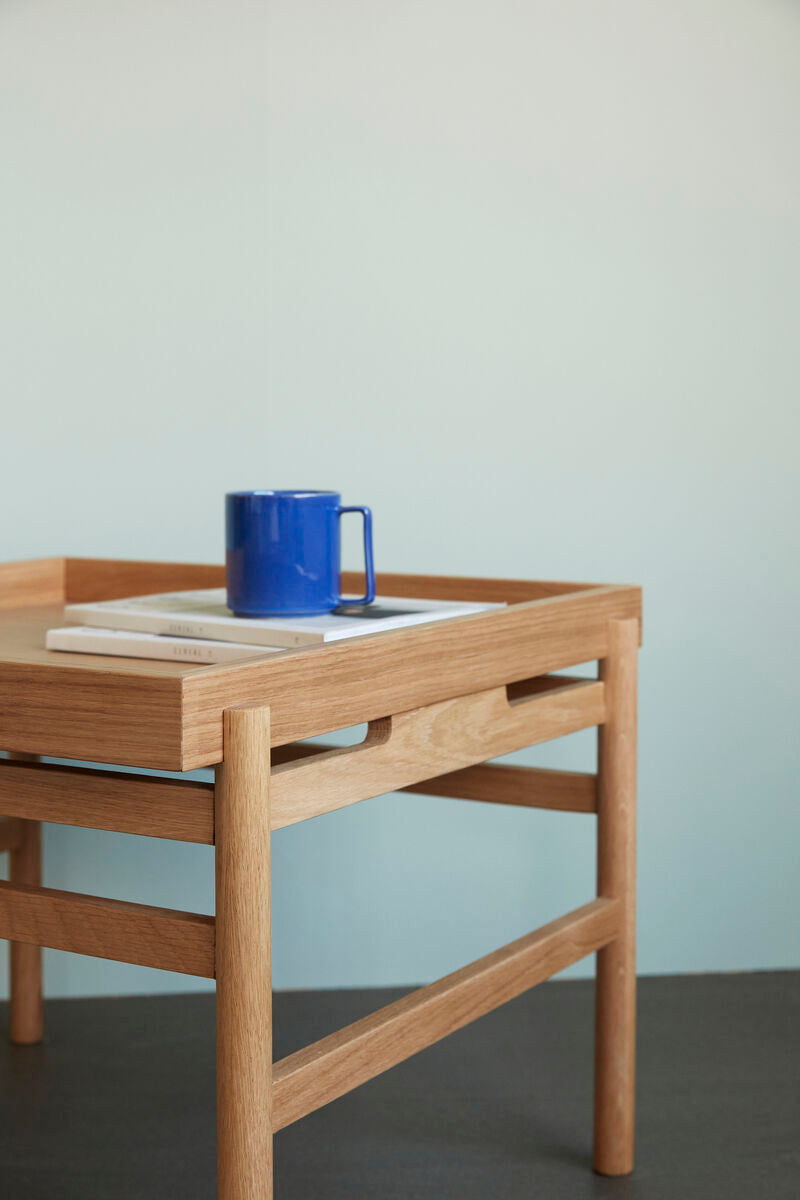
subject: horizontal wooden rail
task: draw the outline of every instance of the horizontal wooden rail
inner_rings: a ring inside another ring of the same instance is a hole
[[[620,908],[617,900],[598,899],[426,987],[417,990],[357,1022],[277,1062],[273,1069],[273,1129],[281,1129],[430,1045],[612,941],[618,933]]]
[[[456,698],[370,723],[366,740],[354,747],[332,749],[279,764],[272,770],[270,792],[273,830],[389,792],[528,746],[602,723],[605,718],[603,684],[595,680],[581,681],[559,680],[557,684],[510,701],[504,687]]]
[[[213,917],[0,881],[0,938],[181,973],[213,978],[215,973],[215,925]]]
[[[442,775],[407,787],[401,790],[433,796],[443,796],[459,799],[579,813],[597,813],[597,779],[594,774],[539,768],[490,764],[481,764]]]
[[[204,844],[214,844],[214,784],[49,764],[0,761],[0,814],[36,820]]]
[[[564,688],[569,685],[587,682],[584,677],[549,674],[508,684],[505,689],[508,700],[512,702],[545,692]],[[335,749],[344,749],[333,744],[305,741],[287,743],[273,748],[271,759],[273,767],[301,759],[319,755]],[[371,725],[381,727],[382,721],[373,721]],[[363,741],[355,746],[364,745]]]
[[[0,852],[12,851],[18,848],[21,842],[22,834],[22,827],[20,821],[10,818],[0,817]]]

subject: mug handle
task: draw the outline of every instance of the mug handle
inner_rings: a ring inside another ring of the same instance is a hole
[[[366,592],[364,596],[355,599],[339,597],[338,605],[361,605],[373,603],[375,596],[375,578],[373,560],[372,525],[372,517],[371,508],[364,506],[340,506],[338,510],[340,518],[345,513],[358,512],[363,515]]]

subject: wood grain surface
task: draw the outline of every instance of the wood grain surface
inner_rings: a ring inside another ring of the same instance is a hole
[[[276,1130],[285,1127],[502,1004],[608,943],[618,931],[619,904],[612,900],[595,900],[428,986],[407,995],[396,1002],[278,1062],[273,1069],[273,1123]]]
[[[217,1032],[217,1139],[219,1200],[271,1200],[273,1179],[272,1136],[272,1029],[270,875],[270,747],[269,710],[263,707],[235,708],[225,713],[225,758],[217,773],[216,918]]]
[[[225,567],[220,565],[97,559],[93,558],[66,558],[65,563],[65,597],[67,603],[81,603],[174,591],[192,590],[225,586]]]
[[[24,940],[10,940],[9,951],[10,979],[9,1038],[12,1043],[22,1045],[38,1044],[42,1039],[44,1028],[42,961],[41,945],[28,943]],[[10,853],[9,880],[14,884],[37,886],[41,883],[42,870],[41,825],[37,820],[19,820],[20,835],[18,843]],[[37,760],[35,755],[10,750],[9,760],[19,760],[19,766],[31,767]]]
[[[214,840],[214,785],[209,783],[48,764],[28,765],[0,760],[0,813],[42,821],[211,845]]]
[[[597,805],[597,788],[595,774],[560,770],[486,763],[444,774],[417,784],[407,786],[401,790],[433,796],[441,796],[474,801],[579,813],[595,813]]]
[[[9,882],[0,881],[0,936],[15,941],[182,973],[214,978],[214,917],[207,916]]]
[[[598,894],[617,899],[620,905],[620,927],[618,937],[598,954],[596,985],[594,1170],[606,1175],[628,1174],[634,1168],[636,1011],[635,936],[636,838],[637,687],[638,629],[635,621],[611,623],[608,656],[602,661],[600,674],[608,690],[608,718],[599,731],[598,790]]]
[[[175,588],[222,585],[223,569],[217,566],[76,559],[62,561],[56,559],[30,564],[6,564],[0,576],[0,686],[0,744],[47,755],[172,770],[186,770],[219,762],[222,755],[222,713],[226,707],[252,703],[269,705],[274,746],[604,657],[610,620],[641,617],[641,591],[634,587],[417,576],[384,576],[380,585],[401,593],[446,597],[505,598],[513,602],[505,609],[278,654],[264,660],[207,666],[45,651],[45,629],[63,623],[63,613],[53,603],[64,589],[69,600],[106,599],[123,594]],[[11,603],[41,606],[8,608]]]
[[[183,679],[184,709],[183,770],[219,761],[222,753],[222,711],[233,703],[269,703],[274,746],[445,700],[604,657],[608,648],[608,620],[640,616],[641,595],[638,588],[598,588],[515,605],[506,609],[284,653],[261,661],[197,669]]]
[[[46,558],[19,562],[0,563],[0,610],[33,605],[60,605],[64,602],[65,572],[65,558]]]
[[[601,586],[596,584],[571,582],[482,578],[453,576],[435,576],[420,574],[377,573],[376,578],[377,595],[473,602],[504,603],[510,604],[542,599]],[[364,594],[363,574],[344,570],[342,574],[342,591],[347,594]]]
[[[43,755],[168,770],[182,769],[182,695],[180,678],[127,670],[99,670],[95,667],[32,665],[6,661],[0,665],[0,743]]]
[[[597,680],[570,683],[528,698],[509,702],[504,687],[441,702],[373,723],[363,743],[275,766],[271,784],[272,827],[277,829],[426,779],[521,748],[598,724],[604,720],[603,684]]]
[[[16,848],[20,845],[22,834],[22,823],[18,820],[7,817],[0,817],[0,852],[6,852]]]

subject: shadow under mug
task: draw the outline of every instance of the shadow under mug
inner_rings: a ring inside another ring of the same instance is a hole
[[[236,616],[247,617],[321,615],[344,604],[370,604],[375,598],[371,510],[364,506],[342,506],[340,494],[332,491],[254,490],[226,494],[226,557],[227,603]],[[344,599],[340,593],[340,517],[353,511],[363,514],[366,594],[358,599]]]

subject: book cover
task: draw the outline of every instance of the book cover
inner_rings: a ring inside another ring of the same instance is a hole
[[[277,652],[283,648],[181,637],[87,626],[68,626],[47,631],[45,645],[50,650],[207,664],[232,662]]]
[[[329,614],[313,617],[236,618],[227,607],[225,589],[219,588],[140,596],[123,599],[67,605],[64,618],[81,625],[159,634],[176,637],[231,641],[253,645],[292,648],[372,633],[504,607],[500,604],[459,602],[389,597],[378,597],[372,605],[340,608]]]

